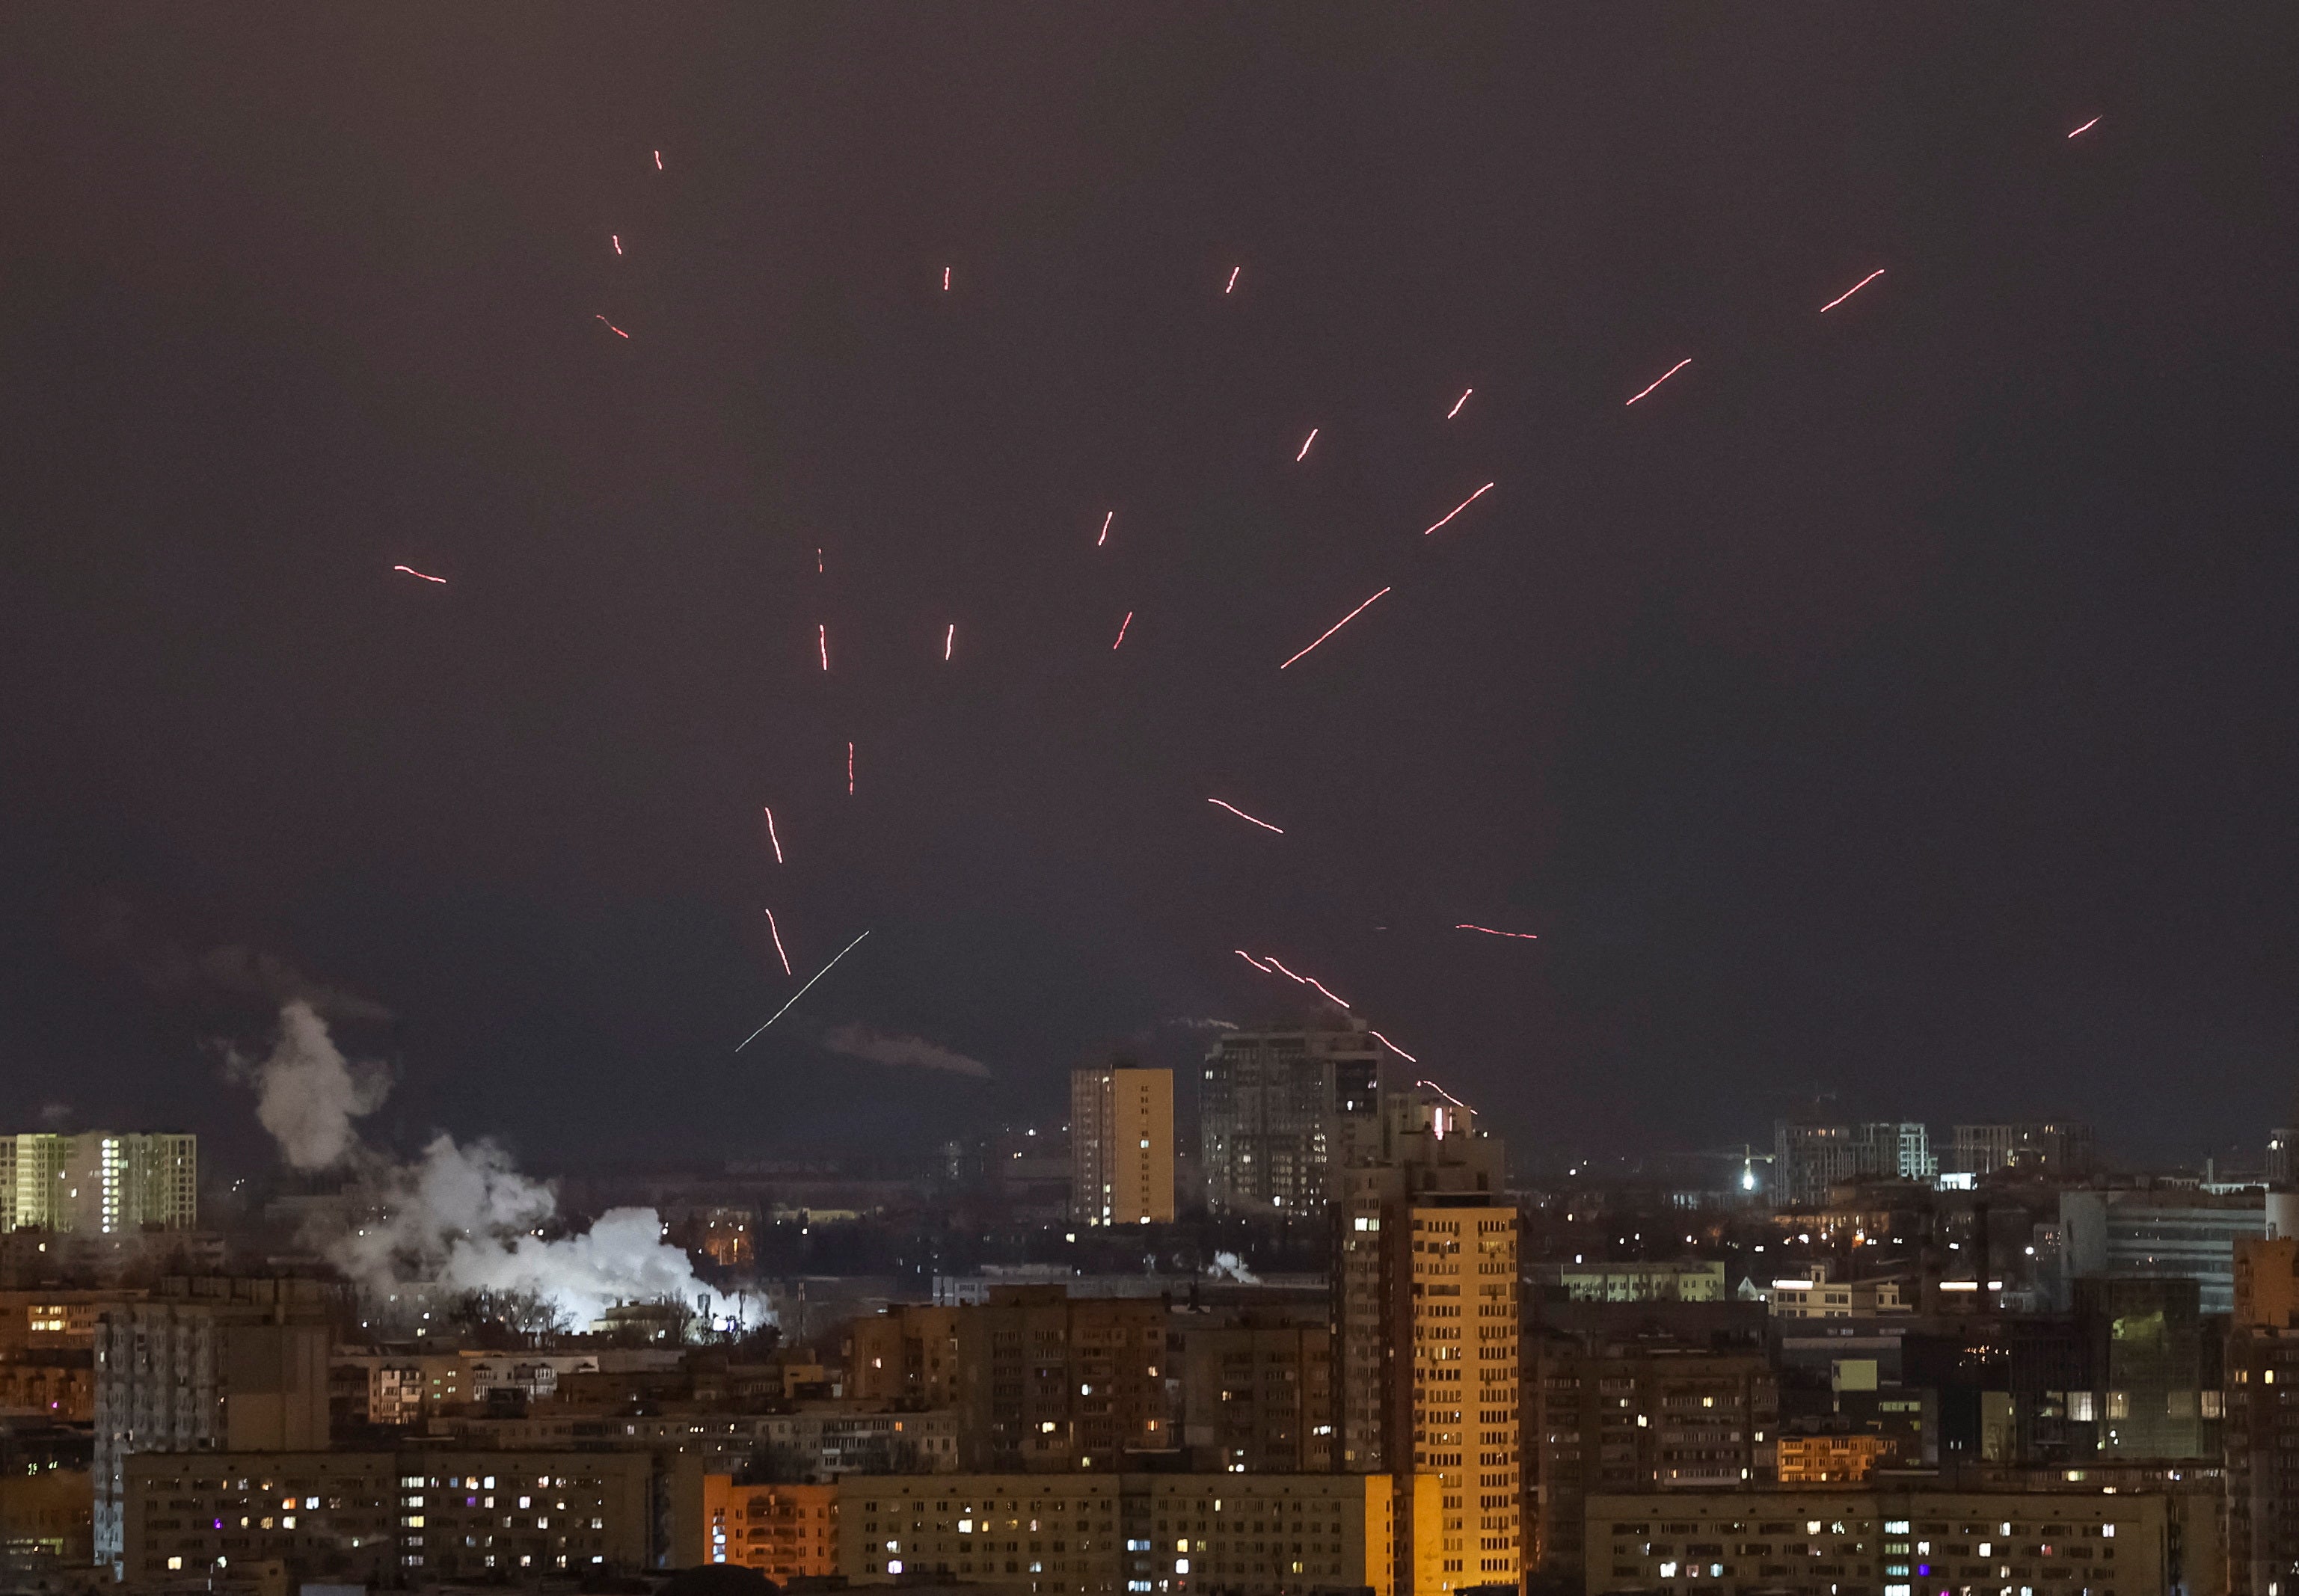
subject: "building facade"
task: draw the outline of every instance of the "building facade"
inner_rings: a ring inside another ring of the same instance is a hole
[[[1200,1168],[1208,1206],[1214,1214],[1324,1212],[1333,1195],[1340,1170],[1368,1157],[1377,1141],[1382,1052],[1362,1024],[1351,1021],[1301,1030],[1224,1033],[1205,1060],[1199,1083]]]
[[[0,1233],[20,1228],[106,1234],[133,1234],[149,1228],[180,1231],[197,1227],[197,1138],[189,1134],[91,1132],[75,1135],[29,1133],[0,1137]]]
[[[1124,1475],[963,1475],[944,1479],[851,1479],[839,1485],[839,1571],[854,1584],[885,1584],[926,1577],[1048,1596],[1101,1596],[1105,1592],[1226,1592],[1255,1596],[1315,1591],[1371,1591],[1380,1596],[1439,1590],[1435,1583],[1397,1584],[1395,1504],[1434,1495],[1433,1482],[1398,1489],[1387,1475],[1132,1473]]]
[[[1995,1596],[2004,1590],[2111,1596],[2168,1596],[2170,1553],[2165,1499],[2160,1494],[1778,1490],[1756,1492],[1593,1494],[1587,1502],[1588,1592],[1701,1592],[1705,1596],[1844,1596],[1863,1591],[1905,1596],[1944,1591]]]
[[[899,1306],[852,1326],[848,1345],[859,1393],[950,1404],[959,1417],[959,1465],[966,1469],[1027,1472],[1115,1468],[1131,1453],[1178,1453],[1182,1442],[1172,1400],[1179,1372],[1171,1367],[1165,1303],[1156,1299],[1070,1298],[1060,1284],[993,1287],[987,1302],[954,1307]]]
[[[827,1484],[738,1484],[731,1475],[709,1475],[703,1480],[702,1504],[707,1561],[751,1567],[779,1584],[796,1577],[828,1578],[837,1574],[837,1489]]]
[[[1524,1565],[1520,1421],[1518,1212],[1501,1197],[1501,1143],[1477,1129],[1474,1112],[1431,1084],[1382,1096],[1379,1143],[1374,1157],[1346,1169],[1334,1218],[1337,1401],[1342,1468],[1437,1479],[1434,1517],[1398,1510],[1398,1582],[1406,1584],[1421,1569],[1428,1595],[1473,1585],[1518,1583]]]
[[[1071,1086],[1072,1219],[1091,1226],[1171,1223],[1175,1217],[1173,1074],[1167,1069],[1112,1067],[1073,1070]]]
[[[2234,1307],[2234,1251],[2237,1242],[2266,1234],[2266,1195],[2258,1191],[2220,1197],[2187,1190],[2088,1189],[2060,1193],[2061,1261],[2069,1283],[2087,1278],[2190,1278],[2198,1282],[2201,1312],[2226,1314]]]
[[[672,1519],[655,1511],[679,1494],[657,1481],[657,1460],[645,1451],[479,1452],[426,1449],[394,1451],[196,1451],[136,1454],[125,1462],[123,1495],[126,1577],[147,1586],[223,1577],[277,1560],[291,1578],[375,1584],[664,1567],[702,1561],[699,1503],[690,1507],[681,1545],[669,1539]],[[698,1495],[699,1471],[684,1494]]]
[[[1643,1338],[1625,1342],[1593,1334],[1550,1336],[1535,1349],[1528,1367],[1532,1560],[1540,1572],[1554,1576],[1595,1575],[1602,1550],[1583,1547],[1585,1504],[1598,1495],[1614,1492],[1730,1489],[1765,1484],[1774,1475],[1780,1409],[1779,1382],[1761,1349],[1719,1351]]]
[[[1181,1329],[1175,1335],[1183,1401],[1183,1436],[1192,1467],[1203,1472],[1318,1473],[1331,1471],[1336,1451],[1331,1332],[1327,1327],[1287,1322],[1272,1315],[1268,1320]]]
[[[93,1341],[95,1388],[94,1491],[95,1556],[121,1569],[130,1544],[126,1509],[129,1460],[140,1453],[320,1450],[329,1442],[329,1306],[336,1293],[314,1281],[260,1279],[179,1281],[180,1292],[110,1304],[99,1311]]]
[[[2053,1122],[1957,1125],[1953,1126],[1949,1168],[1955,1172],[1982,1175],[2006,1169],[2058,1177],[2079,1177],[2092,1173],[2096,1167],[2094,1132],[2089,1124]]]

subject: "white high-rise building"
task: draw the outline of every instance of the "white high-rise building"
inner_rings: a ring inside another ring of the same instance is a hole
[[[0,1232],[21,1228],[114,1234],[152,1228],[193,1230],[197,1223],[197,1139],[190,1134],[88,1132],[77,1135],[31,1133],[0,1136]]]

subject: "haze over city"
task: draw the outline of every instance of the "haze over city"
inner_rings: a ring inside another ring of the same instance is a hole
[[[876,1587],[944,1596],[2287,1596],[2299,1567],[2299,1038],[2294,1022],[2295,204],[2299,15],[2287,7],[1021,6],[16,7],[0,17],[0,1596],[806,1596]]]

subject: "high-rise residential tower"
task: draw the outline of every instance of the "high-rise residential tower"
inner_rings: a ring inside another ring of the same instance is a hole
[[[1340,1169],[1370,1155],[1377,1144],[1382,1049],[1360,1021],[1336,1018],[1299,1029],[1226,1033],[1206,1059],[1199,1086],[1201,1163],[1208,1208],[1216,1214],[1322,1212],[1335,1195]]]
[[[1483,1584],[1516,1584],[1523,1568],[1517,1212],[1502,1196],[1503,1160],[1499,1142],[1476,1130],[1473,1111],[1428,1083],[1382,1096],[1378,1144],[1344,1172],[1335,1210],[1336,1382],[1343,1469],[1390,1473],[1401,1482],[1433,1474],[1435,1514],[1398,1509],[1398,1577],[1407,1587],[1433,1592]]]
[[[1175,1217],[1173,1074],[1167,1069],[1113,1066],[1073,1070],[1071,1095],[1072,1218],[1091,1226],[1172,1222]]]
[[[0,1232],[20,1228],[118,1234],[154,1227],[170,1230],[195,1229],[197,1218],[196,1137],[187,1134],[125,1134],[90,1132],[76,1135],[34,1133],[0,1136]]]

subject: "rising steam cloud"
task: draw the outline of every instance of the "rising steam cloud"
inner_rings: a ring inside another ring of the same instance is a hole
[[[982,1062],[918,1037],[884,1034],[856,1022],[833,1028],[822,1037],[822,1045],[830,1052],[886,1065],[939,1070],[977,1078],[990,1078],[992,1071]]]
[[[311,1005],[299,1001],[282,1008],[280,1035],[270,1054],[258,1064],[235,1063],[235,1073],[257,1085],[259,1118],[292,1167],[310,1171],[347,1163],[355,1170],[360,1221],[315,1239],[328,1258],[376,1301],[476,1291],[534,1294],[580,1327],[617,1302],[670,1299],[691,1304],[707,1292],[682,1251],[663,1243],[660,1219],[653,1209],[618,1208],[603,1214],[585,1234],[554,1235],[558,1199],[550,1185],[519,1174],[508,1152],[487,1140],[464,1145],[442,1132],[415,1164],[402,1163],[361,1142],[352,1120],[380,1105],[389,1081],[380,1066],[348,1062]]]
[[[378,1064],[351,1065],[334,1043],[327,1024],[310,1002],[299,998],[286,1004],[280,1013],[280,1033],[270,1054],[259,1062],[233,1058],[232,1073],[253,1085],[258,1092],[257,1118],[277,1142],[289,1167],[304,1172],[330,1168],[341,1163],[359,1143],[352,1121],[379,1108],[390,1090],[389,1072]]]

